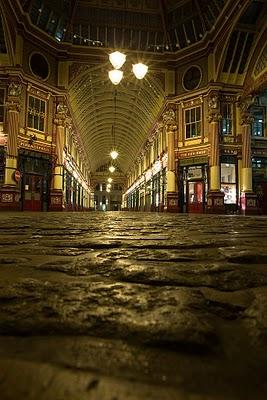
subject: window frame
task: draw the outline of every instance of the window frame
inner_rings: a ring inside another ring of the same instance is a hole
[[[265,133],[266,129],[265,128],[266,120],[265,107],[261,106],[254,106],[251,108],[251,112],[253,117],[253,121],[251,124],[251,137],[254,139],[260,139],[265,138]],[[258,122],[261,120],[255,121],[255,112],[260,110],[262,113],[262,122]],[[255,136],[254,132],[258,129],[254,127],[259,125],[260,123],[262,134],[260,135],[256,134]]]
[[[222,118],[220,122],[220,132],[222,136],[233,136],[233,103],[227,102],[222,102],[221,105],[221,114]],[[224,115],[224,111],[223,109],[225,105],[227,107],[227,111],[225,117]],[[226,132],[223,132],[223,126],[224,122],[226,122]],[[229,116],[228,109],[228,105],[230,108],[230,118]],[[228,123],[230,123],[230,129],[227,129],[228,127]]]
[[[188,108],[184,110],[184,134],[185,140],[187,140],[198,139],[202,137],[202,107],[199,105],[194,107]],[[192,133],[192,129],[193,125],[195,128],[197,132],[197,126],[199,130],[198,129],[199,134],[193,136]],[[189,127],[190,136],[188,138],[187,135],[187,127]],[[192,118],[192,112],[194,109],[194,115],[195,119],[193,121]],[[199,109],[199,119],[197,119],[197,109]],[[187,123],[187,112],[189,117],[189,121]]]
[[[27,128],[45,134],[46,130],[46,124],[47,106],[47,102],[44,100],[31,94],[28,95],[27,104],[27,116],[26,114],[27,122]],[[32,124],[30,125],[29,121],[30,109],[33,110],[33,114]],[[38,117],[38,128],[35,127],[35,122],[34,117]],[[36,111],[35,105],[38,100],[39,102],[39,110]],[[30,107],[30,98],[34,99],[33,102],[33,107]],[[43,120],[43,129],[37,129],[40,128],[40,121]],[[42,102],[44,105],[44,111],[42,111]]]

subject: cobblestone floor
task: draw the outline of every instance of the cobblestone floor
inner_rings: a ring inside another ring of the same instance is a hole
[[[267,217],[254,217],[111,212],[104,213],[0,213],[0,396],[1,400],[178,400],[259,400],[267,398]]]

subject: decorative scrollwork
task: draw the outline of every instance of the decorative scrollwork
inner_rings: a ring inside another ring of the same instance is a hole
[[[252,123],[254,119],[252,114],[251,111],[251,107],[255,104],[256,98],[256,96],[250,95],[243,97],[240,96],[238,100],[238,104],[240,108],[241,113],[240,117],[240,121],[241,125],[248,125]]]
[[[165,125],[175,125],[176,123],[176,116],[175,111],[171,108],[169,108],[163,115],[163,121]]]
[[[20,83],[12,82],[11,82],[8,87],[8,95],[14,97],[19,97],[21,96],[22,86]]]
[[[216,122],[220,121],[222,117],[220,113],[220,108],[219,95],[216,93],[211,93],[209,97],[208,98],[208,120],[211,124],[211,122]]]

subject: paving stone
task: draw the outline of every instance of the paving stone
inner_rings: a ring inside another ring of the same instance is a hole
[[[0,229],[0,385],[1,399],[65,399],[129,400],[133,399],[186,400],[261,400],[267,397],[266,373],[267,369],[267,294],[266,290],[267,276],[267,217],[258,217],[140,213],[1,213]]]

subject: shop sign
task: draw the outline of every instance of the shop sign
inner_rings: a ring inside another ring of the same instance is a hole
[[[202,178],[203,173],[202,172],[202,168],[200,167],[192,167],[188,169],[188,179],[197,179]]]
[[[194,157],[183,159],[182,158],[179,162],[180,166],[193,165],[205,164],[208,163],[208,157],[204,156],[200,157]]]

